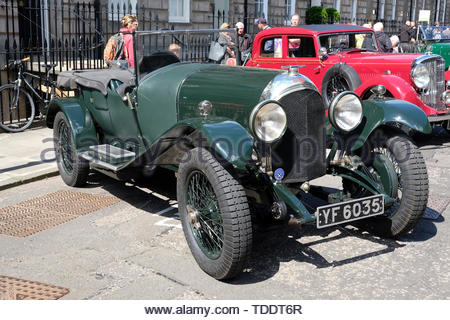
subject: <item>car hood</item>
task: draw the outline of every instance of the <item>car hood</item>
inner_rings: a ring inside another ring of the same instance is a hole
[[[210,101],[213,107],[211,111],[211,116],[223,117],[240,122],[245,125],[249,115],[253,109],[260,101],[262,93],[269,83],[279,74],[283,72],[279,70],[265,69],[242,67],[233,67],[222,65],[215,65],[209,64],[188,75],[181,85],[179,90],[178,101],[178,110],[179,120],[199,117],[200,113],[198,105],[201,101],[206,100]]]
[[[361,52],[355,51],[353,52],[348,52],[343,54],[343,59],[349,64],[355,63],[374,64],[381,64],[389,66],[391,64],[401,64],[410,65],[418,57],[422,55],[418,54],[407,54],[387,53],[383,53]]]

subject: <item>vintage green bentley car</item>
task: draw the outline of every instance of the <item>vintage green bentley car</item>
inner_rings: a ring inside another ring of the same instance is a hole
[[[427,204],[428,182],[426,167],[420,152],[411,140],[399,130],[399,124],[425,134],[431,130],[426,116],[422,110],[407,102],[384,98],[362,101],[352,92],[342,92],[327,106],[313,83],[299,73],[295,66],[284,71],[197,63],[180,63],[170,52],[158,52],[139,58],[135,71],[116,69],[92,71],[74,71],[62,73],[58,82],[64,87],[78,90],[78,96],[54,100],[48,110],[47,125],[53,127],[58,168],[65,183],[71,186],[82,186],[89,178],[90,169],[123,180],[134,181],[149,179],[156,168],[161,167],[177,172],[177,200],[184,233],[193,255],[201,268],[215,279],[226,279],[235,276],[243,269],[251,251],[253,225],[274,223],[314,224],[319,228],[350,222],[379,235],[391,237],[406,233],[413,229],[423,214]],[[313,186],[313,180],[327,174],[342,177],[342,190]],[[304,199],[313,196],[318,199],[318,206],[305,205]]]

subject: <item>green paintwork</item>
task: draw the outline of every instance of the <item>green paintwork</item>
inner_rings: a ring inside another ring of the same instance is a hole
[[[231,121],[226,118],[208,117],[205,119],[201,118],[187,119],[180,121],[162,135],[161,137],[172,136],[171,132],[176,132],[178,128],[187,127],[202,133],[202,138],[207,141],[196,141],[197,146],[211,146],[217,153],[219,155],[230,163],[236,168],[242,170],[246,170],[246,165],[251,159],[253,148],[253,138],[238,122]]]
[[[358,171],[353,168],[345,166],[330,166],[331,171],[335,174],[343,178],[356,183],[364,188],[374,195],[379,194],[384,194],[384,201],[386,205],[393,203],[394,199],[388,194],[384,191],[382,187],[361,171]]]
[[[394,99],[381,99],[377,100],[368,100],[362,101],[363,107],[363,120],[361,126],[363,126],[359,138],[352,147],[350,151],[354,151],[362,147],[364,143],[375,129],[381,125],[394,122],[407,126],[416,131],[427,134],[431,133],[431,128],[426,115],[420,108],[413,104],[406,101]],[[327,132],[330,133],[329,127],[327,125]]]
[[[396,198],[398,194],[398,177],[393,164],[389,159],[389,158],[382,154],[376,154],[373,163],[373,167],[376,171],[379,176],[384,189],[387,194],[392,197]]]
[[[86,150],[89,146],[99,144],[92,117],[89,111],[81,107],[78,98],[72,97],[71,98],[57,99],[52,100],[51,104],[49,105],[48,114],[56,114],[60,109],[65,114],[71,126],[74,140],[78,152]]]
[[[217,117],[225,117],[231,120],[237,121],[246,128],[248,127],[248,118],[252,110],[259,101],[262,91],[266,86],[280,71],[233,67],[211,64],[173,64],[155,71],[141,81],[137,93],[138,102],[137,113],[144,136],[151,144],[155,141],[170,127],[181,120],[201,117],[198,105],[202,100],[209,100],[214,105],[210,115]],[[151,122],[151,126],[146,124]]]
[[[445,61],[445,67],[446,71],[449,68],[450,64],[450,41],[449,43],[447,39],[447,42],[435,42],[430,44],[429,46],[431,47],[431,51],[433,54],[437,54],[443,57]]]
[[[281,200],[282,200],[298,214],[299,214],[301,218],[300,220],[300,224],[313,222],[317,219],[313,216],[312,216],[303,204],[292,192],[283,185],[277,183],[273,183],[274,190],[279,198]]]
[[[267,85],[281,71],[231,67],[216,65],[211,65],[200,72],[193,73],[185,80],[180,90],[178,111],[180,120],[190,118],[200,117],[198,105],[201,101],[206,100],[210,101],[213,106],[211,113],[212,116],[225,117],[231,120],[236,121],[248,129],[248,120],[251,112],[256,105],[260,100],[262,92]]]
[[[137,90],[137,106],[136,111],[142,130],[142,134],[151,145],[170,128],[175,126],[178,121],[177,110],[179,89],[184,80],[191,74],[202,69],[207,68],[208,65],[202,64],[173,64],[157,70],[150,74],[141,81]]]

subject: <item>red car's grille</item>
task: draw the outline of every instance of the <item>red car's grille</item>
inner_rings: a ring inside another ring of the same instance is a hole
[[[420,93],[421,98],[424,103],[429,106],[437,110],[445,110],[446,107],[441,98],[443,93],[445,90],[445,80],[444,76],[445,70],[445,63],[444,58],[438,57],[427,59],[422,62],[427,68],[430,74],[430,84],[428,88]]]

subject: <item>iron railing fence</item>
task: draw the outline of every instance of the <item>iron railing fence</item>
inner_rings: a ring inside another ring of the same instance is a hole
[[[34,0],[5,0],[0,2],[0,65],[4,65],[10,60],[20,59],[30,57],[26,67],[28,71],[43,75],[45,69],[41,65],[51,63],[57,65],[51,74],[54,78],[60,71],[79,69],[96,69],[105,67],[103,56],[104,45],[111,35],[118,32],[121,27],[121,19],[124,14],[137,14],[140,30],[170,29],[171,25],[166,21],[161,21],[157,15],[143,5],[134,7],[132,5],[126,6],[100,4],[96,0],[95,4],[80,2],[75,3],[65,0],[50,0],[46,1]],[[1,73],[0,83],[4,84],[15,79],[15,73],[9,70]],[[35,79],[34,87],[40,87],[42,83],[36,83]]]

